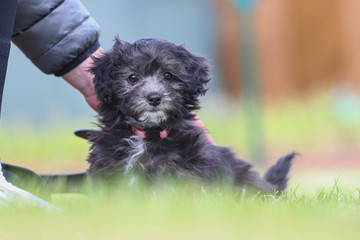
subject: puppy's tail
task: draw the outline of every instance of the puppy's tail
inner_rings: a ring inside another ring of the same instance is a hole
[[[294,152],[286,155],[280,158],[276,163],[276,164],[269,168],[264,177],[267,181],[275,186],[276,190],[280,192],[286,189],[288,180],[288,175],[292,162],[292,161],[295,157],[299,155],[298,153]]]

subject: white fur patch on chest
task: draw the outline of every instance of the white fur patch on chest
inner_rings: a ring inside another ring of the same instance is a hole
[[[128,174],[135,166],[139,166],[143,169],[144,169],[143,162],[142,164],[141,159],[145,158],[146,149],[146,145],[142,138],[136,135],[134,135],[129,138],[125,140],[130,144],[129,153],[129,155],[127,159],[125,159],[126,163],[124,170],[124,174]]]

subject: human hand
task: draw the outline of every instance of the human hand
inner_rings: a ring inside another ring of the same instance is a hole
[[[96,111],[98,111],[99,99],[98,101],[97,95],[94,88],[93,79],[93,74],[89,70],[93,63],[93,58],[89,57],[86,59],[76,67],[67,73],[62,76],[62,78],[75,88],[79,90],[84,97],[89,106],[93,108]],[[103,53],[103,49],[101,47],[91,55],[97,57]]]

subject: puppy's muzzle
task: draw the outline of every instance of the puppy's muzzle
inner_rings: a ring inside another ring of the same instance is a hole
[[[153,92],[149,93],[147,97],[147,101],[150,105],[156,107],[154,106],[158,106],[161,102],[162,98],[160,94],[157,92]]]

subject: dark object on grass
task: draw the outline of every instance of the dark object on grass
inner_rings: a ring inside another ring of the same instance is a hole
[[[45,198],[45,199],[49,197],[49,193],[45,189],[44,183],[41,177],[37,174],[31,170],[26,168],[11,164],[1,162],[1,166],[2,170],[4,176],[7,181],[20,188],[28,191],[40,197]]]
[[[20,188],[30,192],[41,198],[48,199],[51,193],[79,192],[83,192],[83,187],[86,182],[87,177],[85,172],[76,173],[68,174],[38,174],[31,170],[30,169],[7,163],[1,162],[3,174],[7,181]]]
[[[41,177],[44,183],[44,184],[49,191],[53,193],[61,193],[78,192],[82,192],[85,190],[84,187],[86,185],[87,181],[87,176],[86,172],[77,172],[79,173],[63,174],[41,174]]]

